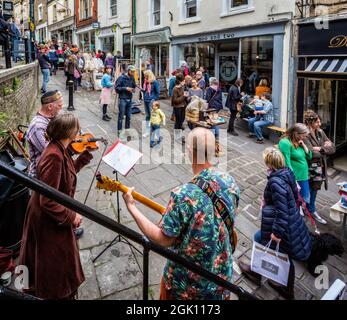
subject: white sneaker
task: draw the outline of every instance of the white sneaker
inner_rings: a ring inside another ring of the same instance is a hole
[[[118,137],[120,140],[124,140],[125,138],[125,132],[123,129],[122,131],[118,131]]]
[[[324,225],[328,224],[327,223],[327,221],[320,216],[317,212],[317,211],[313,213],[313,215],[314,219],[318,221],[320,223]]]
[[[303,217],[306,215],[304,214],[302,206],[300,206],[300,215]]]

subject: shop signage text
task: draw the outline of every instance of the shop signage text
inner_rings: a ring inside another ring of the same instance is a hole
[[[347,47],[347,36],[341,35],[340,35],[331,39],[329,48],[336,48]]]
[[[347,55],[347,36],[346,32],[347,26],[347,19],[341,20],[329,21],[329,29],[321,29],[317,30],[314,24],[304,24],[300,25],[299,30],[299,56],[336,56]]]
[[[198,42],[216,41],[221,40],[226,40],[235,38],[235,34],[233,33],[220,33],[222,34],[217,34],[209,35],[198,37]]]

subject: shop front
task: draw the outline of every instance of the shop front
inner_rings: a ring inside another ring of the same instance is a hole
[[[96,31],[92,26],[88,26],[88,27],[81,28],[80,27],[76,33],[77,34],[78,44],[79,48],[83,50],[84,51],[95,51],[96,45],[96,36],[95,31]]]
[[[135,57],[136,61],[140,64],[145,64],[147,68],[151,69],[156,76],[163,77],[169,77],[170,73],[170,29],[166,28],[153,32],[139,33],[133,36],[133,44],[135,48]]]
[[[58,44],[62,46],[63,42],[73,43],[74,18],[72,17],[65,19],[57,22],[48,26],[48,31],[51,36],[51,40],[52,39],[56,40]]]
[[[187,62],[191,73],[200,67],[204,67],[208,74],[218,78],[224,91],[228,91],[231,84],[238,78],[242,78],[247,82],[245,86],[249,94],[255,94],[255,89],[261,79],[266,79],[271,87],[273,80],[273,74],[279,72],[282,74],[282,69],[280,64],[274,66],[274,51],[282,56],[283,44],[284,25],[275,24],[273,25],[268,25],[254,29],[247,28],[234,30],[224,30],[213,34],[197,35],[193,37],[175,37],[172,42],[174,55],[175,68],[179,67],[183,61]],[[275,42],[282,44],[279,46],[275,46]],[[275,66],[281,69],[275,71]]]
[[[299,56],[297,76],[298,74],[297,103],[297,120],[302,123],[304,112],[309,109],[313,110],[320,115],[322,122],[322,128],[328,136],[335,144],[338,150],[337,155],[345,153],[347,149],[347,39],[347,19],[343,20],[335,20],[329,22],[329,29],[324,29],[318,30],[315,26],[314,22],[310,22],[299,25],[299,48],[298,52]]]
[[[286,113],[286,101],[282,104],[282,93],[284,57],[284,45],[286,34],[286,22],[278,22],[258,26],[237,28],[224,30],[212,33],[174,37],[172,40],[172,51],[174,64],[173,69],[180,67],[183,61],[187,62],[191,73],[200,67],[204,67],[210,76],[216,77],[219,81],[222,89],[226,94],[231,86],[237,78],[242,78],[245,83],[243,90],[250,95],[254,95],[257,87],[262,79],[266,79],[268,84],[272,90],[272,96],[275,112],[275,121],[279,126],[282,121],[285,126],[286,116],[281,117],[281,108],[283,107],[283,113]]]

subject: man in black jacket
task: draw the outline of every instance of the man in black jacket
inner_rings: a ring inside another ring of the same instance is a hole
[[[238,136],[238,134],[235,130],[234,125],[235,119],[236,121],[236,116],[238,112],[237,108],[237,104],[241,101],[243,94],[241,91],[241,87],[243,86],[243,80],[238,78],[235,82],[235,84],[231,86],[228,95],[226,103],[226,107],[230,110],[230,118],[229,122],[228,133],[232,134],[234,136]]]
[[[43,76],[42,86],[41,90],[42,94],[45,94],[47,91],[47,85],[50,79],[50,76],[51,62],[47,54],[47,50],[46,48],[42,48],[38,59],[41,70],[41,72]]]
[[[129,64],[127,74],[123,74],[117,79],[116,84],[116,91],[119,96],[119,104],[118,127],[118,136],[122,135],[121,134],[122,128],[124,115],[126,115],[125,129],[130,129],[131,112],[132,104],[132,96],[135,91],[136,85],[134,77],[135,67],[130,65]]]

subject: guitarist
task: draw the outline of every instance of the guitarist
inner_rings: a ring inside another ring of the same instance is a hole
[[[173,247],[175,252],[193,261],[202,267],[218,275],[228,281],[232,281],[232,254],[236,244],[235,233],[233,229],[234,219],[237,209],[240,191],[234,180],[230,175],[220,172],[213,168],[211,162],[215,149],[215,137],[211,131],[203,128],[196,128],[188,135],[188,150],[192,165],[192,169],[195,176],[191,182],[173,190],[166,212],[159,227],[147,219],[137,208],[131,194],[133,189],[123,196],[128,209],[143,233],[150,239],[166,247]],[[218,300],[229,299],[229,292],[205,279],[170,261],[167,262],[161,283],[160,300],[192,300],[196,299],[211,300]]]

